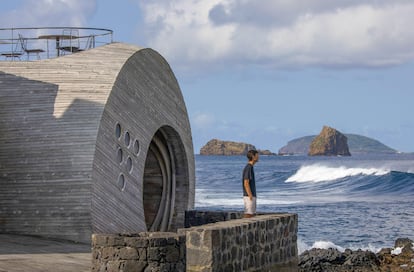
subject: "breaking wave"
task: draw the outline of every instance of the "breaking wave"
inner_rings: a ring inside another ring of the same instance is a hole
[[[329,189],[330,193],[335,192],[343,194],[352,193],[352,194],[377,195],[410,194],[414,193],[414,174],[409,172],[394,171],[384,168],[363,168],[339,166],[337,167],[326,166],[317,164],[300,167],[295,173],[286,179],[285,184],[291,184],[298,189],[303,189],[315,191],[325,191]]]
[[[344,166],[336,167],[330,167],[317,164],[315,165],[303,166],[292,176],[287,179],[286,182],[312,182],[331,181],[341,179],[347,177],[362,175],[369,176],[367,175],[380,176],[385,175],[391,172],[387,169],[371,168],[348,168]]]

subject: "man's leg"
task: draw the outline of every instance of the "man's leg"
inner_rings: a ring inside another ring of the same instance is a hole
[[[245,210],[244,213],[244,218],[250,218],[254,216],[255,216],[256,212],[256,199],[254,196],[252,200],[250,200],[250,198],[245,196],[244,198],[243,196]]]

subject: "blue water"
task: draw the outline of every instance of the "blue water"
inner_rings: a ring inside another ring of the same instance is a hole
[[[324,248],[335,247],[341,250],[346,248],[357,249],[368,249],[375,252],[384,247],[393,247],[396,238],[407,237],[414,241],[414,154],[397,154],[376,156],[363,155],[347,157],[270,156],[261,156],[259,161],[255,166],[255,172],[259,212],[284,212],[297,213],[299,217],[298,242],[299,252],[314,247]],[[241,179],[241,172],[247,161],[244,156],[204,156],[196,155],[196,200],[195,205],[197,209],[224,210],[243,210]]]

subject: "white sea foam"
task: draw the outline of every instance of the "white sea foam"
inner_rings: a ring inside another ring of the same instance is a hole
[[[401,247],[398,247],[394,248],[391,252],[391,254],[398,255],[402,253],[402,248]]]
[[[215,189],[196,188],[196,201],[195,205],[199,207],[220,206],[227,206],[243,208],[244,204],[241,190],[231,190],[223,192],[214,190]],[[294,199],[279,198],[272,193],[267,192],[262,194],[258,195],[257,204],[258,206],[275,205],[284,205],[297,204],[303,202],[302,200]]]
[[[303,166],[293,175],[286,180],[286,182],[313,182],[330,181],[339,179],[351,176],[362,175],[375,175],[379,176],[384,175],[390,172],[390,170],[377,168],[350,168],[343,166],[338,167],[334,167],[326,166],[318,164],[312,164],[314,165]]]
[[[289,200],[281,200],[271,199],[261,198],[261,196],[260,195],[257,201],[257,204],[260,205],[282,205],[297,204],[302,202],[304,201],[297,200],[293,201]]]
[[[391,255],[392,254],[398,255],[402,253],[402,249],[404,248],[401,247],[397,247],[395,248],[391,251]],[[414,248],[414,243],[412,243],[411,247]],[[412,261],[414,260],[413,258]]]
[[[332,242],[328,241],[317,241],[310,247],[312,248],[327,249],[331,248],[336,249],[342,252],[346,250],[342,247],[337,245]]]
[[[196,202],[196,206],[202,207],[217,206],[226,206],[239,207],[243,207],[244,203],[243,204],[243,199],[241,195],[239,197],[235,198],[214,197],[214,195],[210,197],[206,195],[202,196],[203,195],[197,195]],[[257,201],[258,206],[259,205],[283,205],[296,204],[302,202],[300,201],[279,200],[273,199],[269,199],[261,198],[259,197]]]
[[[238,207],[238,206],[242,207],[243,205],[243,200],[241,197],[236,199],[222,198],[208,198],[198,197],[197,196],[195,205],[200,207],[219,206],[229,206]]]
[[[311,246],[302,241],[299,237],[297,243],[298,249],[298,253],[301,254],[305,251],[313,248],[322,249],[327,249],[332,248],[337,249],[342,252],[345,250],[344,248],[337,245],[332,242],[328,241],[315,241]]]
[[[381,249],[370,244],[367,246],[360,246],[350,245],[345,248],[334,243],[330,241],[315,241],[311,246],[302,241],[299,237],[297,243],[298,247],[298,251],[299,255],[303,253],[304,251],[309,250],[313,248],[320,249],[329,249],[331,248],[339,250],[340,252],[344,252],[346,248],[348,248],[352,250],[357,250],[359,249],[364,250],[368,250],[375,253],[378,253]],[[395,252],[394,254],[399,254],[398,251],[398,247]]]

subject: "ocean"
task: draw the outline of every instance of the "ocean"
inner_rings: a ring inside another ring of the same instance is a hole
[[[337,248],[342,251],[347,248],[354,250],[361,249],[376,252],[385,247],[393,247],[396,239],[407,237],[414,241],[414,154],[396,154],[394,155],[356,155],[349,157],[272,156],[261,156],[259,161],[255,166],[255,170],[258,204],[258,212],[282,212],[297,213],[299,218],[298,235],[298,246],[299,254],[310,248]],[[241,172],[247,161],[246,156],[206,156],[196,155],[196,185],[195,208],[203,210],[243,210]]]

